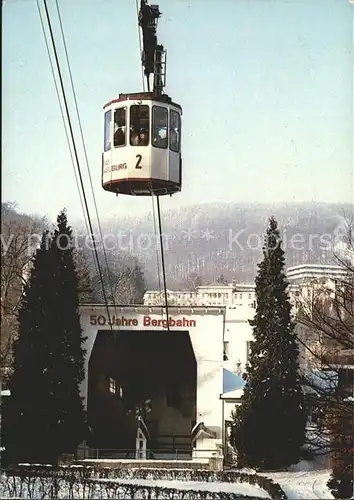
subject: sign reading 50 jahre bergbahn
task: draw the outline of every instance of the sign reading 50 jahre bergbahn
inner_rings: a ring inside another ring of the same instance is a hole
[[[122,327],[129,326],[146,328],[147,327],[160,327],[164,328],[171,327],[196,327],[196,320],[189,319],[185,317],[180,318],[176,319],[169,317],[169,320],[165,319],[155,319],[148,315],[145,315],[138,319],[136,318],[127,318],[123,316],[118,317],[114,315],[111,316],[110,319],[104,315],[90,315],[90,324],[94,326],[117,326]]]

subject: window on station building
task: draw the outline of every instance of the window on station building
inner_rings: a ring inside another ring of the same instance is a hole
[[[223,346],[223,359],[224,361],[228,361],[229,357],[229,343],[228,341],[224,341]]]
[[[252,299],[252,295],[250,292],[248,295],[248,299]]]
[[[130,108],[130,145],[135,146],[149,146],[149,105],[132,105]]]
[[[180,150],[180,145],[181,125],[181,121],[179,113],[171,109],[170,114],[170,128],[169,126],[170,141],[169,139],[170,150],[178,153]]]
[[[113,111],[109,110],[105,113],[104,120],[104,150],[105,152],[110,150],[111,148],[111,124],[112,112]]]
[[[116,392],[117,387],[116,380],[110,377],[109,378],[109,392],[113,394],[117,393]]]
[[[126,107],[122,107],[114,110],[114,137],[113,141],[114,147],[126,146]]]
[[[166,108],[159,106],[154,106],[152,109],[152,145],[158,148],[164,148],[164,149],[168,147],[168,111]]]
[[[122,386],[119,385],[114,378],[110,377],[108,377],[108,382],[109,392],[112,394],[118,395],[121,399],[123,396],[123,390]]]

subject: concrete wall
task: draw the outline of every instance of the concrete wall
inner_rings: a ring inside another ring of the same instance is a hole
[[[226,309],[225,336],[224,340],[229,343],[229,350],[228,361],[224,363],[224,367],[229,370],[235,372],[238,370],[236,365],[239,360],[240,364],[240,371],[244,372],[247,360],[247,342],[253,340],[253,335],[252,328],[249,324],[248,320],[253,318],[255,310],[246,306],[245,307],[229,308]]]
[[[224,401],[224,419],[229,421],[232,420],[231,413],[235,410],[236,406],[240,406],[240,402],[232,401]]]
[[[174,326],[170,326],[170,331],[176,331],[176,335],[181,331],[189,331],[191,341],[197,363],[197,422],[204,422],[205,426],[219,427],[221,436],[222,416],[222,404],[219,397],[223,390],[223,346],[225,309],[216,307],[199,307],[189,308],[169,307],[169,316],[175,321]],[[83,336],[88,338],[83,346],[86,350],[85,365],[85,379],[82,384],[81,391],[87,409],[88,372],[89,361],[98,330],[110,330],[109,321],[110,316],[113,330],[123,329],[128,330],[167,330],[165,316],[161,307],[137,306],[109,307],[109,318],[105,306],[97,305],[82,305],[80,309],[81,323],[83,330]],[[181,359],[181,370],[183,370],[183,359]]]

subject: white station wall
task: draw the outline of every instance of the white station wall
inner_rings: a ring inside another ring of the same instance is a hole
[[[170,330],[175,331],[177,336],[179,331],[189,331],[191,341],[197,363],[197,422],[203,422],[207,426],[213,426],[221,428],[222,416],[222,406],[219,398],[223,388],[223,358],[224,310],[219,308],[206,307],[185,308],[169,307],[169,315],[171,319]],[[110,306],[109,313],[113,330],[167,330],[166,321],[162,315],[161,308],[144,306],[136,307],[118,307]],[[85,361],[85,378],[82,384],[81,391],[85,406],[87,407],[88,373],[88,365],[98,330],[110,330],[108,315],[105,307],[97,305],[82,305],[80,309],[81,324],[83,329],[83,336],[88,338],[83,346],[86,350]],[[183,370],[183,359],[181,359],[180,369]]]
[[[225,363],[225,368],[235,372],[237,362],[239,362],[241,372],[244,372],[247,361],[247,343],[253,340],[253,330],[248,321],[254,317],[255,310],[246,306],[245,307],[227,308],[226,312],[225,335],[225,342],[229,342],[228,353],[229,361]]]

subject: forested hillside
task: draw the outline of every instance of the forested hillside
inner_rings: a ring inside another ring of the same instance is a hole
[[[169,203],[162,200],[162,214],[167,282],[168,288],[175,289],[189,287],[198,275],[198,283],[206,283],[214,281],[222,274],[227,281],[253,282],[261,254],[263,236],[268,217],[275,215],[283,235],[287,266],[305,263],[334,263],[333,254],[333,245],[345,234],[345,221],[350,219],[353,213],[353,206],[341,204],[300,203],[265,205],[249,205],[233,203],[204,204],[187,207],[176,210],[165,209]],[[101,218],[102,232],[105,240],[106,256],[110,270],[115,276],[115,285],[127,281],[126,271],[123,279],[121,275],[124,269],[130,268],[134,283],[139,283],[139,298],[143,292],[143,272],[146,288],[155,288],[159,286],[158,261],[161,275],[161,259],[155,256],[160,243],[155,236],[152,214],[148,213],[145,217],[119,217],[112,219]],[[83,250],[96,289],[100,287],[97,282],[97,271],[92,254],[92,245],[85,245],[84,226],[79,224],[73,228],[78,234],[77,242]],[[96,240],[103,270],[106,266],[101,238],[96,233]],[[5,204],[2,209],[6,219],[6,208],[10,206]],[[129,290],[130,296],[135,294]]]
[[[278,220],[284,239],[287,266],[305,263],[333,263],[333,244],[342,237],[345,231],[345,220],[352,216],[353,210],[351,205],[337,204],[302,203],[263,205],[249,205],[233,203],[204,204],[173,210],[164,209],[169,203],[162,202],[162,214],[168,287],[172,289],[188,286],[191,275],[199,274],[204,282],[213,281],[222,273],[228,281],[234,279],[240,282],[249,282],[254,280],[257,264],[260,260],[263,236],[268,217],[274,215]],[[110,235],[111,240],[115,242],[117,249],[122,248],[137,256],[144,266],[146,282],[150,288],[158,286],[157,271],[156,244],[152,214],[148,213],[144,218],[120,218],[103,221],[104,233]]]

